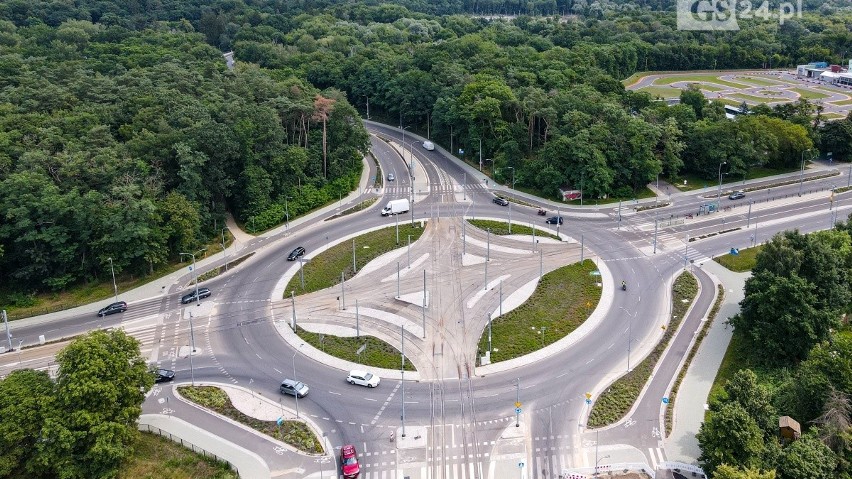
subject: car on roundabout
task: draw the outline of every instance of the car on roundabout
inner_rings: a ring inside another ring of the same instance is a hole
[[[298,246],[288,255],[287,260],[290,261],[294,261],[305,254],[306,252],[305,248],[301,246]]]
[[[500,196],[496,196],[492,201],[496,204],[502,206],[507,206],[509,205],[509,201],[505,198]]]
[[[380,382],[380,378],[372,373],[362,370],[351,370],[346,380],[349,384],[355,384],[372,388],[377,387]]]
[[[555,216],[547,219],[546,222],[548,224],[557,224],[562,225],[563,223],[563,217],[559,216]]]
[[[280,385],[279,390],[281,394],[287,394],[298,398],[302,398],[306,396],[309,391],[309,387],[300,381],[297,381],[293,379],[284,379]]]
[[[173,381],[175,377],[175,372],[172,370],[170,370],[159,368],[154,371],[155,377],[155,383],[161,383]]]
[[[209,288],[199,288],[198,291],[194,290],[187,294],[181,297],[181,304],[187,304],[197,300],[203,299],[208,297],[212,294]]]
[[[740,190],[741,191],[736,191],[730,194],[729,197],[730,200],[734,200],[741,199],[745,197],[745,193],[744,192]]]
[[[360,466],[358,462],[357,453],[353,445],[345,445],[341,447],[340,460],[342,477],[345,479],[355,479],[359,476],[360,470]]]

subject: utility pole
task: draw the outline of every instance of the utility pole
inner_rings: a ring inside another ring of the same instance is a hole
[[[425,339],[426,333],[426,319],[425,315],[427,303],[426,277],[426,272],[424,268],[423,275],[423,297],[422,318],[423,336]]]
[[[352,252],[353,270],[353,274],[357,274],[356,256],[355,245],[355,240],[353,237],[352,244]]]
[[[195,352],[194,338],[193,329],[193,322],[192,324],[193,314],[191,310],[189,312],[189,318],[191,338],[191,345],[190,358],[191,380],[191,384],[194,388],[194,373],[193,360],[193,356]]]
[[[110,263],[111,270],[114,289],[114,294],[115,302],[118,302],[117,295],[117,286],[115,278],[114,268],[113,265],[113,261],[111,257],[108,258],[108,259]]]
[[[516,425],[514,426],[519,427],[519,420],[520,408],[517,404],[520,404],[519,395],[519,388],[520,380],[521,379],[517,378],[516,387]]]
[[[402,388],[401,392],[402,412],[401,417],[402,427],[402,431],[401,435],[403,438],[406,436],[405,429],[405,392],[404,371],[405,363],[404,340],[404,325],[401,325],[401,382]]]
[[[8,322],[6,310],[2,310],[2,316],[5,326],[9,347],[9,351],[12,351],[12,338],[9,327]]]
[[[295,301],[294,290],[291,290],[291,296],[292,318],[292,327],[294,334],[296,331],[296,321],[297,323],[296,314]]]
[[[345,310],[345,298],[344,277],[344,273],[342,270],[341,275],[341,297],[342,301],[341,305],[341,309]]]

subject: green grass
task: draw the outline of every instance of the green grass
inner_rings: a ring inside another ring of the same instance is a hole
[[[229,259],[227,264],[217,268],[211,270],[198,276],[198,282],[202,282],[213,278],[228,271],[230,269],[232,269],[240,264],[255,254],[252,252],[248,254],[234,260]]]
[[[635,402],[667,347],[671,339],[677,331],[682,320],[698,293],[698,282],[691,273],[683,272],[676,279],[672,288],[672,316],[661,339],[649,355],[638,365],[628,373],[614,382],[597,398],[593,404],[588,423],[589,427],[600,427],[617,422],[628,412]]]
[[[559,340],[573,331],[583,323],[593,311],[600,299],[601,289],[596,283],[598,277],[590,274],[598,268],[591,260],[585,260],[581,263],[575,263],[545,274],[530,298],[521,306],[492,321],[492,362],[498,362],[522,356]],[[488,351],[488,330],[486,326],[478,343],[479,352]]]
[[[334,218],[351,214],[356,213],[368,208],[378,201],[378,198],[369,198],[348,209],[341,212],[337,215],[334,216]]]
[[[799,94],[801,98],[804,98],[808,100],[817,100],[824,99],[829,97],[829,95],[802,88],[791,88],[789,90]]]
[[[490,228],[492,234],[499,235],[507,235],[511,234],[520,235],[533,235],[533,229],[527,226],[513,224],[511,233],[509,233],[508,222],[488,220],[482,220],[470,219],[467,220],[469,224],[484,231]],[[557,236],[541,229],[542,228],[536,228],[535,233],[536,237],[543,237],[555,239],[559,239]]]
[[[659,86],[655,86],[651,85],[635,90],[637,91],[641,91],[649,93],[653,98],[659,97],[664,99],[675,98],[679,98],[681,94],[682,90],[679,88],[673,87]]]
[[[739,89],[751,87],[747,84],[733,82],[719,78],[722,75],[714,74],[675,74],[673,75],[659,78],[653,83],[656,85],[669,85],[678,82],[704,82],[713,83],[719,85],[723,85]]]
[[[292,446],[302,451],[313,454],[318,454],[323,452],[322,446],[312,431],[304,422],[288,420],[283,422],[281,426],[277,425],[276,421],[265,421],[247,416],[233,406],[226,392],[215,386],[179,386],[178,391],[185,398],[220,414],[250,427],[258,431]]]
[[[725,254],[714,258],[715,261],[724,267],[735,272],[743,272],[750,271],[756,265],[756,257],[763,246],[754,247],[740,250],[738,255]]]
[[[194,452],[187,448],[175,442],[152,433],[141,433],[133,448],[132,456],[122,466],[118,474],[118,479],[189,479],[198,478],[221,479],[238,479],[238,474],[230,468],[227,464]]]
[[[731,97],[746,101],[752,101],[758,103],[765,103],[781,101],[789,101],[787,98],[781,97],[758,96],[741,93],[737,93],[729,96]]]
[[[833,120],[846,118],[847,115],[842,114],[834,112],[825,112],[821,114],[822,118],[829,120]]]
[[[738,76],[734,78],[743,82],[759,86],[775,86],[786,85],[789,83],[768,79],[749,76]]]
[[[296,325],[297,335],[307,343],[331,356],[371,367],[389,369],[399,369],[401,361],[401,353],[399,349],[375,337],[363,335],[359,338],[353,337],[343,337],[309,332]],[[405,370],[410,371],[417,370],[406,356],[405,365]],[[359,355],[356,350],[366,345],[365,350]]]
[[[849,99],[830,102],[828,102],[834,105],[841,106],[852,105],[852,98]]]
[[[29,295],[22,295],[14,293],[8,290],[0,289],[0,302],[7,311],[9,321],[60,311],[100,301],[113,297],[114,293],[111,275],[107,264],[106,273],[100,282],[72,285],[60,292]],[[119,299],[124,292],[154,281],[191,265],[191,262],[172,262],[158,268],[150,275],[138,276],[127,274],[120,274],[116,276]],[[221,237],[216,237],[206,246],[207,250],[195,259],[199,261],[211,255],[221,254]],[[226,245],[232,241],[226,237]],[[92,310],[93,316],[97,310]]]
[[[304,264],[305,289],[302,288],[299,274],[295,275],[285,288],[284,297],[290,297],[290,291],[295,291],[297,295],[318,291],[339,284],[342,271],[346,280],[355,276],[352,267],[352,240],[347,240],[330,248]],[[356,251],[356,263],[358,270],[374,259],[388,252],[407,244],[407,236],[412,235],[412,243],[419,239],[424,230],[419,227],[419,221],[413,228],[409,222],[400,221],[399,228],[400,244],[396,244],[396,227],[393,226],[364,234],[354,238]]]

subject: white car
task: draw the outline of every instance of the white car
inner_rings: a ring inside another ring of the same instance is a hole
[[[366,386],[372,388],[378,386],[380,382],[380,378],[366,371],[360,370],[352,370],[347,378],[347,382],[351,384],[357,384],[362,386]]]

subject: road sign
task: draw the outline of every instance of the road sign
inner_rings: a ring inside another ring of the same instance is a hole
[[[590,399],[592,396],[592,394],[588,392],[584,394],[586,399]]]
[[[591,399],[587,398],[586,400],[585,398],[585,402],[587,405],[591,405],[592,402]]]
[[[669,398],[667,397],[663,397],[662,400],[663,404],[668,404],[669,402]]]
[[[516,414],[520,414],[522,411],[523,410],[519,407],[515,409]]]
[[[515,402],[515,404],[514,404],[516,408],[520,408],[522,405],[522,403],[520,402]]]
[[[525,467],[525,463],[522,461],[521,460],[518,464],[518,467],[521,468]]]
[[[283,416],[280,416],[277,420],[277,425],[279,426],[283,425],[284,421],[284,420]]]

